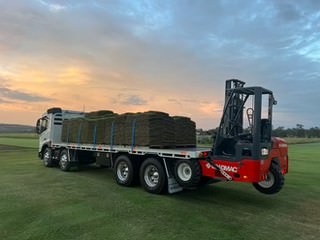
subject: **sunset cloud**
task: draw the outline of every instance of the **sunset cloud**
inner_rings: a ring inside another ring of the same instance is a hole
[[[82,110],[85,105],[86,110],[111,109],[118,112],[156,110],[166,111],[173,115],[186,115],[194,119],[199,127],[212,128],[218,125],[224,100],[224,80],[237,77],[251,85],[261,85],[274,91],[279,104],[275,108],[274,125],[294,126],[297,122],[310,126],[319,126],[320,112],[316,111],[316,103],[320,101],[319,89],[320,35],[320,2],[311,0],[303,1],[284,0],[280,1],[229,1],[225,0],[207,1],[138,1],[122,0],[117,1],[39,0],[23,1],[13,0],[2,3],[0,17],[0,113],[0,122],[25,123],[30,123],[49,107],[54,106],[78,110]],[[25,122],[18,109],[28,109],[31,117]]]
[[[130,95],[132,96],[127,96],[122,100],[120,100],[120,103],[126,105],[146,105],[147,101],[140,97],[141,96],[134,95]],[[121,98],[124,97],[120,95],[119,97]]]

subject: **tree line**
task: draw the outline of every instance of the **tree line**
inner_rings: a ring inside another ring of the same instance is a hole
[[[272,132],[272,136],[274,136],[284,138],[288,137],[295,138],[320,138],[320,128],[318,127],[312,127],[308,129],[304,129],[304,125],[300,124],[296,124],[296,127],[290,128],[286,128],[282,126],[276,127],[278,128],[273,128]],[[218,128],[206,130],[201,129],[197,129],[197,139],[198,143],[211,143],[213,140],[213,136],[217,135]]]
[[[274,129],[273,128],[272,134],[273,136],[282,137],[288,137],[307,138],[320,138],[320,128],[318,127],[312,127],[308,129],[305,129],[303,124],[296,124],[296,127],[292,128],[286,128],[281,126]]]

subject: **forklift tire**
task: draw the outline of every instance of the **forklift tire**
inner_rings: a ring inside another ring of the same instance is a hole
[[[65,149],[64,149],[60,152],[59,163],[60,169],[63,171],[69,171],[71,167],[71,162],[70,164],[69,157],[70,157],[67,150]]]
[[[114,169],[114,177],[116,181],[119,185],[126,186],[131,186],[134,184],[135,176],[136,173],[135,172],[134,167],[132,163],[128,157],[124,155],[120,155],[116,160],[115,162]]]
[[[281,173],[281,171],[278,165],[274,163],[272,163],[268,172],[266,180],[260,182],[254,183],[253,184],[254,187],[260,192],[266,194],[274,194],[280,191],[282,188],[284,184],[284,177]]]
[[[159,194],[165,191],[166,181],[166,174],[163,166],[157,159],[153,158],[147,158],[142,164],[140,168],[140,182],[145,190],[146,191],[150,193],[157,194]]]
[[[54,167],[55,163],[54,165],[54,160],[52,158],[52,152],[51,148],[47,147],[46,147],[43,152],[43,162],[44,166],[49,168],[50,167]]]
[[[176,180],[180,185],[181,186],[187,188],[193,188],[199,186],[201,182],[202,176],[201,167],[198,161],[188,160],[189,159],[185,159],[183,160],[178,160],[175,164],[174,171],[174,175]]]

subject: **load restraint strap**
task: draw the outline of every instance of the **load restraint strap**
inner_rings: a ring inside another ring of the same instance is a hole
[[[80,123],[78,130],[78,145],[80,145],[81,141],[82,126],[82,123]]]
[[[70,126],[68,126],[67,129],[67,145],[69,142],[69,138],[70,130]]]
[[[114,142],[114,134],[115,124],[113,120],[111,127],[111,131],[110,142],[110,150],[112,150]]]
[[[131,144],[131,150],[132,152],[135,144],[135,134],[136,120],[138,119],[135,118],[132,123],[132,129]]]
[[[93,140],[93,144],[96,145],[97,135],[97,124],[95,124],[94,127],[94,131]]]

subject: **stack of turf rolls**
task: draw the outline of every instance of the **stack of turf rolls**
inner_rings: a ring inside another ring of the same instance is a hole
[[[173,116],[175,131],[176,148],[177,147],[192,147],[196,146],[196,124],[190,118],[181,116]]]
[[[116,114],[111,111],[107,110],[101,110],[99,111],[91,112],[85,114],[85,121],[84,125],[82,129],[81,138],[81,143],[92,144],[109,144],[109,142],[107,142],[106,136],[106,132],[109,132],[108,125],[113,122],[115,118]]]
[[[160,112],[151,111],[147,112],[134,114],[126,114],[125,135],[125,140],[127,145],[148,146],[156,148],[170,148],[175,147],[174,123],[171,117],[166,113]]]
[[[140,113],[127,113],[119,115],[107,110],[102,110],[85,114],[85,118],[76,118],[63,121],[62,136],[62,142],[89,144],[98,144],[134,146],[148,146],[154,148],[170,148],[195,145],[195,123],[188,118],[184,117],[170,117],[167,113],[161,112],[151,111]]]
[[[62,135],[61,140],[64,142],[74,143],[89,144],[108,144],[105,142],[106,130],[106,122],[113,122],[115,114],[111,111],[105,110],[87,113],[86,113],[84,118],[75,118],[63,121],[62,131]]]
[[[127,143],[126,140],[126,118],[127,118],[126,114],[120,114],[122,115],[118,115],[115,119],[113,129],[113,137],[111,134],[111,136],[113,139],[113,144],[116,145],[129,145],[128,141]],[[110,142],[109,140],[108,145]],[[112,125],[111,128],[112,130]]]
[[[63,121],[62,134],[62,140],[63,142],[76,143],[80,143],[81,141],[81,135],[85,120],[84,118],[73,118],[75,119],[65,120]]]

